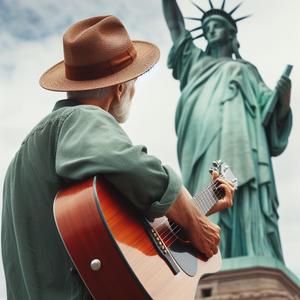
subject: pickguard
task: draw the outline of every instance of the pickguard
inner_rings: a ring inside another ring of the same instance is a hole
[[[172,244],[169,248],[169,250],[175,261],[186,274],[192,277],[196,275],[197,271],[197,253],[195,249],[188,243],[185,243],[179,239],[172,243]]]

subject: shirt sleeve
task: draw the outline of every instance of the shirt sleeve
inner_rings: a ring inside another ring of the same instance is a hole
[[[202,50],[198,48],[194,45],[192,37],[189,31],[186,30],[185,33],[180,36],[174,43],[169,53],[168,60],[167,64],[169,68],[173,70],[173,78],[180,80],[180,89],[183,90],[187,83],[190,71],[193,65],[193,61],[198,60],[202,52]]]
[[[127,199],[138,209],[150,218],[163,216],[167,210],[177,197],[182,185],[181,181],[174,171],[169,166],[163,166],[160,160],[146,153],[146,147],[139,145],[133,145],[127,135],[112,116],[101,109],[91,106],[81,105],[74,109],[66,119],[62,123],[57,142],[56,157],[56,171],[59,176],[67,180],[82,180],[92,176],[101,174]]]

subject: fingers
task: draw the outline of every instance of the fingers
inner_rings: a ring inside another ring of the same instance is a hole
[[[221,230],[219,226],[209,221],[208,228],[209,226],[209,232],[207,232],[208,234],[206,238],[206,244],[209,245],[210,250],[211,249],[215,247],[216,249],[220,242],[220,234]]]
[[[276,87],[278,91],[282,93],[286,93],[290,91],[291,89],[291,81],[288,77],[282,76],[278,82]]]
[[[205,254],[206,257],[209,258],[218,253],[218,248],[215,248],[211,249],[207,249],[204,254]]]
[[[285,76],[282,76],[279,81],[280,82],[290,85],[291,85],[291,81],[289,77]]]
[[[233,195],[234,189],[231,189],[231,188],[227,186],[222,184],[221,186],[220,184],[220,188],[222,188],[224,190],[225,194],[225,196],[217,202],[224,203],[226,207],[224,208],[228,208],[232,206],[233,204]]]
[[[226,180],[220,177],[218,177],[216,181],[220,183],[222,183],[229,186],[230,187],[234,190],[234,184],[233,183]]]
[[[233,195],[234,191],[234,188],[233,187],[226,184],[220,184],[217,189],[220,190],[224,190],[225,194],[225,196],[229,196]]]
[[[187,229],[187,233],[191,242],[195,247],[199,251],[206,255],[208,258],[212,256],[218,252],[218,246],[220,242],[220,232],[221,230],[219,226],[213,223],[206,218],[201,217],[192,227]]]
[[[210,243],[211,242],[206,242],[203,246],[201,252],[208,258],[209,258],[218,253],[218,244]]]
[[[219,177],[219,173],[215,171],[212,171],[212,175],[211,173],[212,177],[212,179],[215,180]]]
[[[218,253],[218,248],[216,247],[214,247],[211,249],[213,254],[214,255]]]
[[[205,249],[205,254],[208,258],[218,253],[218,248],[219,242],[217,243],[207,243]]]
[[[226,209],[224,208],[228,208],[232,207],[233,203],[233,201],[234,187],[226,182],[220,184],[217,189],[219,190],[220,189],[225,193],[224,197],[217,202],[214,206],[212,210],[212,213],[220,211]]]

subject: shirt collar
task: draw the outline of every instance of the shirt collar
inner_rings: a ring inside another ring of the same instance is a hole
[[[63,107],[67,107],[81,105],[81,103],[73,99],[63,99],[65,100],[61,100],[57,102],[56,103],[52,111],[55,111]]]

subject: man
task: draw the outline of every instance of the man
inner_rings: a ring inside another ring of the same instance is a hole
[[[131,41],[122,23],[112,15],[86,19],[71,26],[64,35],[64,60],[53,67],[43,74],[40,81],[42,87],[51,90],[68,92],[68,99],[60,101],[55,105],[53,112],[44,118],[28,135],[10,165],[5,178],[2,233],[2,248],[4,267],[7,283],[8,299],[88,299],[90,296],[76,272],[72,272],[73,266],[59,237],[51,210],[54,197],[64,184],[84,179],[100,173],[110,182],[143,214],[153,218],[166,215],[184,228],[195,247],[209,257],[216,253],[220,234],[219,228],[208,220],[191,200],[191,196],[182,185],[180,180],[170,167],[163,166],[159,160],[147,154],[145,147],[133,145],[118,123],[126,121],[134,91],[135,79],[151,68],[159,59],[159,51],[156,46],[146,42]],[[233,187],[219,178],[218,180],[226,195],[209,213],[231,206],[232,202]]]
[[[292,115],[290,106],[291,82],[288,77],[282,76],[276,88],[279,99],[267,124],[264,116],[275,93],[267,87],[255,66],[240,57],[237,22],[246,17],[236,18],[233,14],[239,6],[228,12],[224,11],[225,0],[220,8],[214,7],[212,1],[209,1],[211,8],[205,11],[195,4],[203,14],[200,18],[193,18],[200,23],[194,29],[203,31],[194,38],[185,27],[184,19],[176,0],[163,0],[164,15],[173,41],[173,46],[169,55],[168,65],[173,71],[173,77],[180,81],[181,96],[178,103],[176,114],[176,130],[178,138],[177,150],[183,181],[189,192],[193,193],[207,185],[207,178],[204,171],[210,164],[212,158],[218,156],[228,163],[239,180],[239,189],[235,196],[235,204],[231,209],[222,211],[211,219],[222,228],[221,249],[222,257],[265,256],[283,260],[278,224],[278,201],[273,172],[271,157],[279,155],[285,150],[292,127]],[[192,41],[198,37],[204,37],[207,42],[206,50],[199,49]]]

